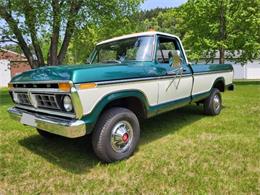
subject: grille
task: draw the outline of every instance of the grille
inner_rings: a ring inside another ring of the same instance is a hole
[[[35,94],[35,96],[37,103],[38,107],[43,108],[53,109],[57,110],[60,109],[60,108],[56,100],[55,95],[43,94]]]
[[[20,104],[29,105],[31,105],[28,94],[26,93],[17,93],[17,97],[19,101]]]
[[[16,88],[58,88],[58,84],[56,83],[50,83],[48,84],[14,84],[13,87]]]

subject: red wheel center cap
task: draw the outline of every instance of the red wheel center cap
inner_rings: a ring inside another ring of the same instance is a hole
[[[126,133],[122,136],[122,140],[125,142],[127,142],[129,138],[128,134]]]

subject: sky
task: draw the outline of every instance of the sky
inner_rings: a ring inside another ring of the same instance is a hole
[[[186,2],[188,1],[186,0],[145,0],[142,6],[141,7],[142,9],[147,10],[153,9],[158,7],[162,8],[169,7],[177,7]]]

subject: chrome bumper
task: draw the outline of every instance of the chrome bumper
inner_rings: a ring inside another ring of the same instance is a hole
[[[48,132],[66,137],[70,138],[74,138],[84,136],[86,133],[86,127],[85,122],[81,120],[71,119],[66,119],[59,117],[50,116],[42,114],[26,111],[25,110],[14,107],[8,109],[9,114],[11,118],[17,121],[21,122],[21,119],[24,113],[32,115],[34,119],[34,125],[29,125],[31,126]]]

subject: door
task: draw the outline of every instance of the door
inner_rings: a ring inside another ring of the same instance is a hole
[[[0,87],[7,87],[9,82],[10,82],[11,78],[10,66],[10,62],[7,60],[0,60]]]
[[[178,39],[172,37],[160,36],[158,37],[157,46],[156,59],[159,66],[164,67],[166,70],[167,74],[160,79],[159,84],[159,91],[158,104],[163,104],[170,107],[178,107],[191,101],[191,95],[193,80],[192,76],[192,72],[190,68],[185,59],[186,59],[183,52],[181,45]],[[180,65],[182,69],[180,72],[174,65],[174,56],[178,55],[181,58]]]

